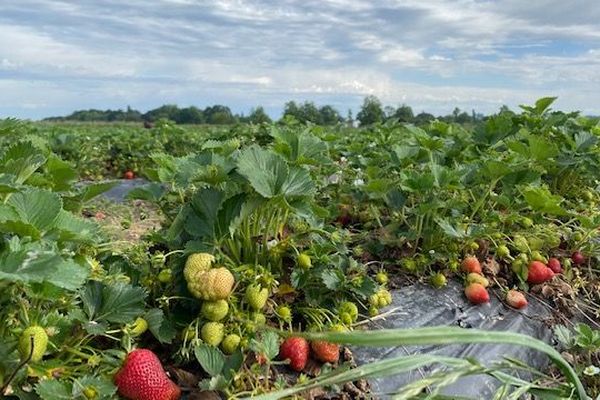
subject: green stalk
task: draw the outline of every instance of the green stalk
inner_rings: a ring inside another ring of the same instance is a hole
[[[486,343],[495,344],[500,343],[517,345],[531,348],[545,353],[575,387],[579,399],[584,400],[588,398],[584,388],[575,371],[554,348],[541,341],[526,335],[510,332],[496,332],[443,326],[412,329],[392,329],[346,332],[317,332],[300,334],[309,340],[324,340],[337,343],[379,347],[406,345],[440,345]]]

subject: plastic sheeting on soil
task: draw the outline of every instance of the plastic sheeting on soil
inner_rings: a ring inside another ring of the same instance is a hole
[[[392,291],[393,303],[381,312],[395,311],[384,319],[371,322],[368,329],[399,328],[412,328],[443,325],[488,330],[518,332],[549,342],[552,336],[552,332],[543,321],[551,315],[544,305],[529,297],[529,305],[522,311],[516,311],[505,307],[499,299],[492,294],[490,303],[474,307],[465,299],[462,286],[456,282],[450,282],[444,289],[435,289],[428,285],[416,284]],[[417,346],[389,348],[374,348],[370,347],[352,348],[356,362],[360,365],[375,361],[413,354],[432,353],[453,357],[472,357],[485,365],[489,365],[506,357],[522,360],[532,367],[543,368],[549,364],[546,356],[532,349],[519,346],[499,344],[477,344],[473,345],[432,346]],[[500,384],[495,379],[484,375],[463,378],[441,391],[446,395],[463,396],[480,399],[489,399]],[[432,372],[435,367],[424,367],[409,373],[371,380],[373,395],[379,398],[386,398],[385,393],[392,393],[399,388]],[[122,180],[102,196],[112,201],[123,202],[127,199],[127,194],[133,189],[145,186],[148,182],[143,179]]]
[[[149,182],[143,179],[139,179],[123,180],[119,180],[116,185],[109,190],[105,192],[100,195],[112,201],[117,202],[125,202],[127,198],[127,194],[132,190],[138,188],[143,187],[149,183]]]
[[[393,303],[381,312],[395,310],[392,314],[381,320],[371,322],[368,329],[401,328],[412,328],[443,325],[486,330],[516,332],[532,336],[549,343],[553,332],[543,322],[549,315],[548,310],[540,303],[530,298],[528,306],[520,312],[508,308],[490,291],[491,302],[485,305],[473,306],[464,298],[462,286],[456,282],[451,282],[444,289],[435,289],[429,286],[420,284],[408,286],[392,291]],[[473,357],[484,365],[489,365],[506,357],[522,360],[531,366],[540,369],[548,365],[548,357],[535,350],[519,346],[499,344],[474,344],[469,345],[435,346],[405,346],[393,348],[376,348],[370,347],[352,348],[356,362],[360,365],[375,361],[413,354],[433,353],[453,357]],[[486,375],[479,375],[464,378],[442,390],[443,395],[462,396],[479,399],[489,399],[500,385],[495,379]],[[428,375],[434,370],[435,366],[418,369],[404,374],[371,380],[373,395],[379,398],[386,398],[385,393],[394,393],[398,388]]]

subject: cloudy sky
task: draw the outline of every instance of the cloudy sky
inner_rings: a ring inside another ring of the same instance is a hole
[[[418,112],[423,110],[437,114],[450,112],[454,107],[488,113],[507,103],[511,108],[547,95],[559,96],[558,108],[600,115],[600,4],[595,0],[302,0],[231,0],[213,1],[191,0],[1,0],[0,5],[0,117],[11,116],[35,118],[69,113],[75,109],[132,107],[144,111],[165,103],[203,107],[217,103],[228,105],[236,112],[247,112],[253,106],[262,105],[276,117],[287,100],[311,100],[318,104],[332,104],[344,114],[349,107],[357,111],[365,95],[373,94],[389,105],[409,104]]]

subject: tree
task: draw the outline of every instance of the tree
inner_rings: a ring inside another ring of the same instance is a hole
[[[325,125],[333,125],[337,124],[343,120],[339,113],[336,109],[329,105],[325,105],[320,108],[319,111],[320,116],[319,120],[320,124]]]
[[[266,123],[270,123],[272,122],[271,118],[267,115],[262,106],[259,106],[254,109],[252,109],[250,114],[247,119],[250,123],[257,124]]]
[[[435,116],[429,113],[424,112],[420,112],[422,113],[417,114],[414,119],[414,123],[418,125],[426,124],[434,120],[435,120]]]
[[[404,104],[398,108],[395,112],[393,116],[395,118],[400,122],[411,123],[413,123],[415,118],[413,112],[412,108],[409,106]]]
[[[361,126],[371,125],[378,122],[382,122],[384,118],[384,114],[381,103],[377,97],[371,95],[366,97],[365,96],[361,109],[357,115],[357,120],[359,120]]]

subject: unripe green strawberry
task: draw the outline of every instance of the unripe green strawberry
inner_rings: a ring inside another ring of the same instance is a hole
[[[339,315],[340,320],[343,324],[347,325],[351,325],[354,322],[351,316],[348,312],[340,312]]]
[[[473,241],[468,244],[469,249],[471,249],[473,251],[480,249],[478,248],[480,247],[478,243],[474,241]]]
[[[390,292],[384,289],[382,289],[377,292],[376,296],[378,297],[377,303],[376,305],[380,308],[390,305],[392,303],[392,299],[391,294]]]
[[[92,386],[88,386],[84,388],[82,392],[85,398],[89,400],[92,400],[98,398],[98,391]]]
[[[520,235],[515,235],[513,239],[513,243],[516,249],[523,253],[527,252],[529,249],[529,244],[526,238]]]
[[[24,330],[19,339],[18,348],[22,360],[27,359],[31,352],[31,357],[30,361],[35,362],[41,361],[48,345],[48,336],[44,328],[37,326],[30,326]],[[33,340],[33,351],[32,348],[32,338]]]
[[[186,261],[183,273],[186,281],[195,281],[199,275],[207,271],[211,268],[212,264],[215,260],[214,256],[208,253],[195,253],[189,255]]]
[[[376,316],[380,313],[379,312],[378,308],[374,305],[373,304],[370,308],[369,306],[369,315],[372,317]]]
[[[347,332],[348,330],[349,329],[345,326],[341,324],[334,324],[330,326],[329,330],[332,332]]]
[[[258,310],[262,309],[265,305],[267,301],[269,293],[267,288],[262,288],[258,285],[251,285],[247,287],[245,294],[245,299],[249,306],[253,309]]]
[[[402,264],[406,270],[410,271],[408,272],[413,272],[417,269],[417,265],[415,260],[411,259],[404,259],[402,263]]]
[[[234,278],[230,271],[223,267],[215,268],[195,276],[195,278],[191,280],[186,279],[188,284],[188,290],[196,297],[203,300],[212,301],[228,298],[232,290],[234,283]]]
[[[433,287],[438,288],[444,287],[446,285],[447,281],[445,275],[441,273],[436,273],[431,276],[430,281]]]
[[[369,304],[373,306],[377,307],[379,303],[379,300],[380,296],[376,293],[374,294],[372,294],[369,298]]]
[[[358,317],[358,308],[355,303],[348,301],[346,301],[341,303],[338,309],[340,314],[340,319],[342,313],[346,313],[350,316],[351,320],[350,324],[356,321]]]
[[[224,324],[217,322],[208,322],[202,326],[201,331],[201,338],[206,344],[217,347],[222,341],[224,337]]]
[[[459,260],[452,260],[449,262],[449,266],[452,271],[456,272],[458,269],[460,265],[461,264],[457,261]]]
[[[575,242],[579,242],[583,240],[583,234],[580,232],[575,232],[572,237],[572,238]]]
[[[539,261],[545,263],[547,263],[547,259],[540,253],[542,252],[535,250],[537,251],[532,251],[531,255],[531,259],[535,261]]]
[[[376,275],[375,278],[377,282],[383,285],[387,284],[389,280],[387,273],[383,271],[379,271]]]
[[[496,248],[496,253],[495,251],[496,256],[502,259],[510,257],[510,252],[509,248],[505,245],[501,245]]]
[[[241,337],[236,334],[230,334],[225,337],[221,343],[221,349],[222,349],[224,353],[229,355],[235,352],[239,346],[241,341]]]
[[[353,255],[356,257],[360,257],[364,254],[364,250],[362,246],[358,245],[352,249],[352,251]]]
[[[466,278],[467,285],[473,283],[478,283],[481,285],[486,288],[489,286],[489,282],[487,278],[486,278],[482,275],[475,273],[469,273]]]
[[[266,318],[264,314],[257,312],[256,312],[252,314],[252,319],[255,324],[259,326],[264,325],[266,322]]]
[[[143,333],[147,331],[148,327],[148,323],[144,318],[138,317],[130,327],[129,326],[128,332],[130,335],[134,337],[142,335]]]
[[[532,227],[534,223],[532,219],[527,217],[522,217],[519,221],[519,222],[523,227],[528,228]]]
[[[164,268],[159,272],[158,277],[159,282],[164,283],[168,283],[172,281],[172,270],[169,268]]]
[[[225,300],[217,300],[215,301],[207,301],[203,302],[201,309],[201,313],[203,317],[210,321],[216,322],[222,320],[227,314],[229,310],[229,303]]]
[[[312,266],[312,261],[309,255],[305,253],[302,253],[298,255],[297,262],[298,266],[303,269],[310,269]]]
[[[292,318],[292,315],[291,310],[289,307],[284,305],[281,305],[277,307],[276,312],[279,318],[286,322],[290,322]]]

